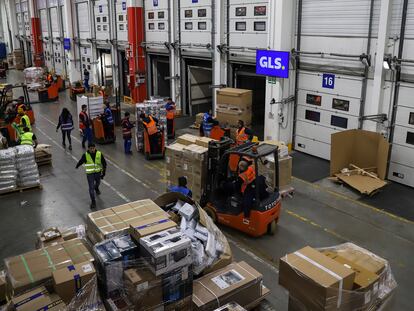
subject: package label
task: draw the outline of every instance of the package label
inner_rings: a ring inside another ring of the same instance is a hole
[[[237,271],[233,269],[227,272],[213,278],[212,281],[221,289],[225,289],[244,280],[244,277],[237,272]]]
[[[144,291],[148,289],[149,285],[148,281],[145,282],[140,284],[139,283],[136,287],[136,291],[139,292]]]
[[[82,266],[82,271],[85,273],[89,273],[93,271],[92,266],[89,264],[85,265]]]

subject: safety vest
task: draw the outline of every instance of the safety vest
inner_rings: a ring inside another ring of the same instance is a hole
[[[48,74],[47,76],[47,80],[48,82],[52,82],[52,78],[53,80],[52,75]]]
[[[242,128],[237,130],[236,140],[236,144],[239,145],[241,145],[245,143],[249,140],[249,136],[245,133],[246,129],[245,127]]]
[[[220,139],[224,136],[225,132],[218,124],[211,129],[210,136],[210,138],[217,140],[222,140]]]
[[[143,124],[146,126],[148,133],[148,135],[152,135],[157,133],[158,132],[157,128],[156,123],[152,117],[153,116],[149,116],[150,122],[144,122],[143,120]]]
[[[30,132],[24,132],[20,137],[20,144],[23,145],[29,145],[33,146],[33,136],[34,134]]]
[[[191,192],[191,190],[185,187],[175,186],[168,187],[170,192],[175,192],[184,194],[185,196],[189,196]]]
[[[78,119],[80,119],[79,126],[81,130],[82,128],[82,130],[87,128],[88,126],[89,128],[89,118],[87,114],[88,113],[86,113],[82,111],[81,111],[79,115],[79,116],[83,116],[83,118],[84,122],[83,123],[81,118]]]
[[[90,152],[85,152],[86,162],[84,165],[86,172],[86,174],[100,173],[102,171],[101,156],[102,155],[100,151],[96,151],[95,159],[95,163],[89,153]]]
[[[252,183],[255,180],[256,176],[255,169],[252,167],[254,166],[249,166],[247,170],[244,172],[239,174],[239,176],[243,181],[243,183],[241,187],[241,193],[245,194],[244,193],[248,185]]]
[[[24,127],[28,127],[30,132],[32,132],[32,129],[29,117],[27,115],[23,115],[20,119],[20,126],[23,130]],[[26,124],[24,126],[23,122],[23,118],[24,119]]]
[[[108,107],[106,108],[105,109],[105,115],[106,119],[109,124],[113,124],[114,120],[113,122],[112,110]]]
[[[206,132],[210,132],[213,126],[214,125],[207,120],[212,117],[211,116],[209,113],[205,113],[203,117],[203,130]]]
[[[63,120],[63,118],[61,118],[61,130],[64,131],[68,131],[73,130],[73,121],[71,116],[69,115],[66,121]]]
[[[169,121],[170,120],[174,119],[175,115],[175,104],[171,103],[173,104],[166,104],[166,111],[167,110],[166,115],[166,117]],[[172,108],[171,109],[167,109],[168,108]]]

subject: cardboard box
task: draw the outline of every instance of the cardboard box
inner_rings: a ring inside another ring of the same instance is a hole
[[[135,311],[143,311],[149,308],[155,307],[163,304],[162,285],[162,278],[156,276],[150,271],[146,269],[129,269],[124,272],[124,279],[128,296],[135,305]]]
[[[59,296],[55,294],[51,294],[47,291],[45,287],[41,286],[28,292],[18,296],[13,297],[12,302],[13,307],[17,311],[26,311],[41,310],[60,311],[65,308],[65,304]]]
[[[60,269],[53,272],[54,288],[55,291],[66,304],[69,304],[71,301],[87,282],[90,281],[95,274],[95,270],[93,264],[89,262],[82,263],[73,265],[69,265],[65,268]]]
[[[113,297],[109,298],[105,300],[105,305],[108,311],[130,311],[134,310],[134,306],[132,304],[126,296],[120,295],[121,296]]]
[[[210,141],[214,141],[214,139],[207,137],[200,137],[196,140],[196,144],[202,147],[206,148],[210,147],[209,146]]]
[[[0,271],[0,304],[4,301],[6,300],[6,280],[5,271]]]
[[[289,156],[289,151],[288,147],[285,143],[281,141],[271,140],[266,140],[260,143],[263,144],[268,144],[278,146],[278,153],[279,159],[284,158]]]
[[[192,144],[196,144],[196,142],[199,137],[194,135],[189,134],[185,134],[178,137],[176,142],[182,145],[186,145],[187,146]]]
[[[335,176],[353,188],[364,194],[370,195],[387,184],[383,179],[386,179],[388,156],[390,145],[386,139],[379,133],[355,129],[353,130],[342,131],[331,135],[331,151],[330,172],[331,176]],[[341,170],[345,168],[353,169],[351,164],[363,169],[375,168],[375,172],[380,179],[376,179],[368,176],[363,176],[359,174],[341,174]]]
[[[239,305],[239,304],[232,302],[233,303],[229,303],[221,307],[214,310],[215,311],[245,311],[247,310]]]
[[[327,306],[336,306],[340,307],[345,290],[352,290],[355,277],[355,272],[312,248],[308,246],[279,259],[279,284],[286,288],[291,295],[300,298],[300,301],[309,301],[307,305],[316,310],[323,310]]]
[[[87,248],[84,240],[78,239],[73,240],[67,241],[60,244],[29,252],[18,256],[5,259],[6,269],[11,290],[16,294],[42,283],[52,280],[53,271],[65,268],[70,265],[94,260]]]
[[[150,224],[154,224],[158,221],[164,220],[169,218],[167,213],[163,210],[151,200],[147,199],[137,201],[88,214],[87,223],[87,231],[88,237],[95,239],[95,243],[111,238],[115,236],[128,233],[132,224],[133,227],[137,227],[148,226],[139,230],[146,235],[157,231],[153,231],[149,228]],[[165,230],[173,225],[166,221],[160,224],[156,229]]]
[[[252,90],[232,88],[222,88],[217,91],[217,105],[223,105],[234,106],[242,108],[248,108],[252,106],[252,94],[253,96]]]
[[[193,292],[193,302],[194,310],[213,310],[221,305],[231,302],[235,302],[243,307],[246,306],[262,296],[262,275],[246,263],[242,261],[238,263],[233,263],[221,269],[206,275],[194,281]],[[218,301],[220,301],[220,305],[218,305]]]
[[[140,253],[144,260],[148,265],[151,271],[157,276],[162,275],[171,271],[182,267],[191,265],[192,263],[191,240],[187,237],[177,228],[166,230],[144,237],[140,239]]]
[[[196,118],[195,123],[196,125],[200,125],[201,126],[203,122],[204,114],[206,113],[198,113],[197,115],[196,113]]]
[[[233,130],[231,133],[232,138],[235,137],[235,131],[237,127],[238,121],[241,120],[244,122],[245,126],[249,127],[251,125],[252,115],[252,110],[244,110],[237,108],[230,109],[228,108],[216,108],[216,119],[222,127],[227,127]]]

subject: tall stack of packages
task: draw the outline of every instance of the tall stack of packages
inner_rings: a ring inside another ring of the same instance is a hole
[[[219,122],[222,127],[227,127],[231,129],[231,136],[234,140],[237,127],[238,120],[244,121],[245,126],[248,127],[251,125],[252,119],[252,90],[229,88],[224,88],[217,91],[217,99],[216,118]]]
[[[279,189],[283,190],[287,189],[291,187],[292,177],[292,158],[288,152],[288,147],[283,142],[275,141],[264,141],[264,143],[278,146],[279,168]],[[258,167],[259,174],[264,176],[266,180],[267,184],[270,188],[276,188],[275,161],[273,154],[266,157],[267,162],[262,163],[260,160]]]
[[[166,115],[165,104],[164,100],[159,98],[151,97],[152,98],[141,103],[136,104],[136,118],[137,122],[136,131],[136,145],[137,151],[143,151],[144,145],[144,127],[140,119],[140,115],[143,113],[150,115],[158,119],[159,125],[164,127],[165,135],[166,138],[167,122]]]
[[[10,148],[8,149],[0,150],[0,193],[8,192],[16,189],[17,185],[17,172],[15,160],[15,148]]]
[[[166,151],[167,173],[168,186],[177,185],[179,177],[183,176],[187,178],[187,187],[192,190],[194,200],[199,202],[204,190],[203,189],[207,175],[207,158],[208,148],[204,146],[206,143],[205,139],[201,139],[196,136],[187,134],[181,136],[177,139],[177,143],[167,146]]]
[[[19,49],[15,49],[13,52],[13,61],[15,69],[19,70],[23,70],[25,68],[24,63],[24,56],[23,51]]]
[[[35,160],[34,149],[32,146],[26,145],[15,146],[16,154],[16,165],[18,173],[18,177],[17,182],[19,187],[29,187],[36,186],[40,184],[40,178],[37,164]]]

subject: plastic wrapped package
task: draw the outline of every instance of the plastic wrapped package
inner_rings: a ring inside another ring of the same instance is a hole
[[[79,225],[71,227],[68,228],[50,227],[37,232],[37,236],[36,245],[35,245],[37,249],[62,243],[62,242],[72,240],[77,238],[82,239],[86,239],[85,226],[83,225]]]
[[[159,276],[155,276],[148,267],[147,262],[141,258],[124,262],[124,270],[120,270],[118,264],[110,264],[107,269],[114,269],[114,273],[122,275],[114,278],[120,282],[117,286],[118,290],[110,295],[107,299],[112,299],[120,297],[127,297],[131,304],[130,308],[137,311],[158,310],[178,310],[186,311],[191,310],[193,286],[193,272],[191,266],[184,266]]]
[[[34,153],[34,147],[27,145],[21,145],[15,147],[16,153],[16,165],[18,173],[17,183],[19,187],[29,187],[36,186],[40,184],[40,177],[37,164],[36,163]]]
[[[0,150],[0,193],[4,193],[16,189],[17,185],[17,171],[15,162],[16,162],[15,158],[16,154],[14,148],[7,148],[9,149]]]
[[[174,213],[178,217],[180,216],[180,209],[177,211],[176,205],[178,201],[182,201],[194,207],[196,211],[193,211],[184,204],[179,204],[181,208],[185,207],[185,210],[181,214],[186,215],[187,219],[183,217],[178,223],[181,223],[180,229],[192,242],[193,256],[193,269],[195,276],[204,273],[208,273],[224,267],[232,262],[232,254],[228,240],[202,208],[195,202],[181,194],[170,192],[158,197],[154,202],[170,213]]]
[[[97,282],[97,277],[95,276],[88,282],[87,282],[77,294],[67,306],[65,311],[105,311],[104,305],[99,293]]]
[[[38,88],[40,88],[44,86],[44,72],[43,68],[39,67],[30,67],[23,70],[24,75],[25,79],[25,83],[27,84],[29,90],[34,90]]]
[[[287,289],[290,295],[289,310],[298,310],[302,311],[313,310],[375,310],[379,307],[389,303],[392,295],[397,285],[388,261],[352,243],[346,243],[334,247],[315,249],[307,247],[285,256],[280,259],[280,265],[279,283]]]

